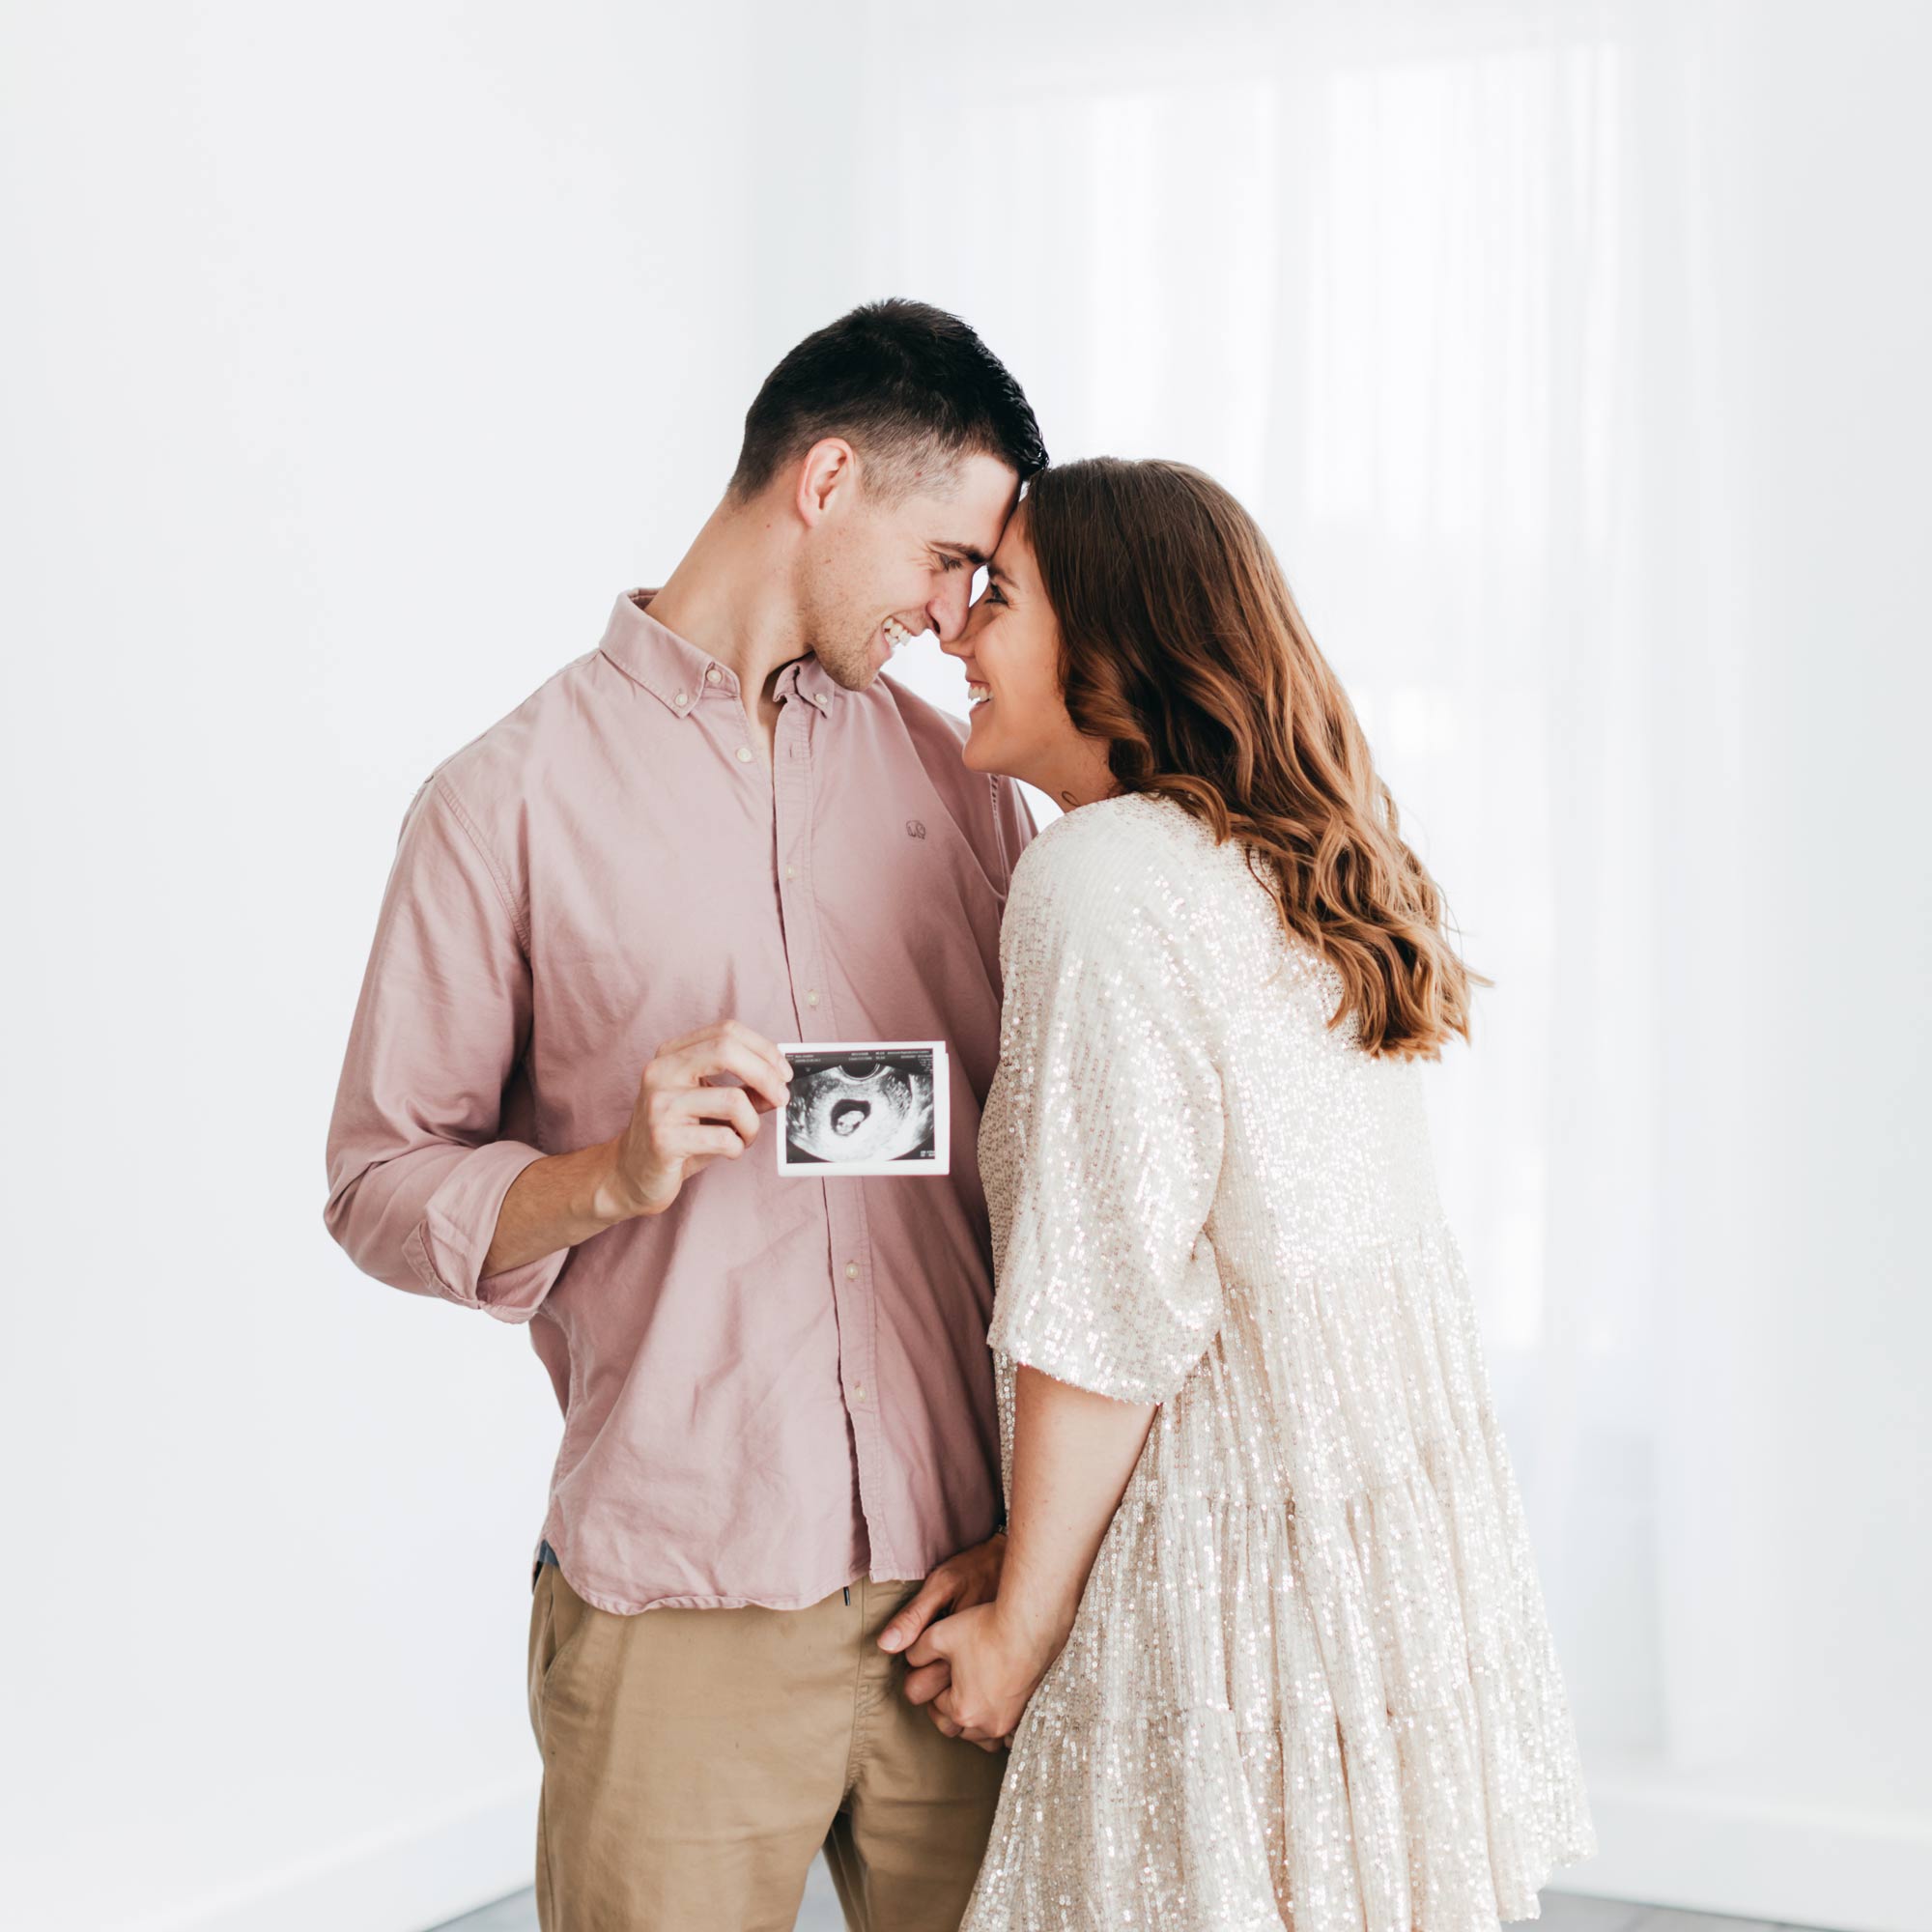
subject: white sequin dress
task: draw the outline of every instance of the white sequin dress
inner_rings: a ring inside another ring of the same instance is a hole
[[[1569,1712],[1458,1254],[1439,1208],[1415,1065],[1371,1058],[1326,1022],[1340,995],[1333,968],[1286,937],[1237,841],[1222,847],[1178,805],[1133,796],[1088,805],[1050,826],[1022,856],[1005,918],[1002,1055],[980,1135],[997,1268],[993,1344],[1009,1493],[1015,1364],[1160,1410],[1092,1573],[1071,1636],[1017,1729],[989,1850],[961,1932],[1475,1932],[1535,1914],[1548,1873],[1595,1850]]]

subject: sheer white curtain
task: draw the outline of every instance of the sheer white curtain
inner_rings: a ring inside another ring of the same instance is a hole
[[[1046,78],[1012,120],[1009,173],[990,204],[980,277],[1051,307],[1062,342],[1044,422],[1056,450],[1183,455],[1226,480],[1268,527],[1317,634],[1346,678],[1414,838],[1449,891],[1470,960],[1498,982],[1480,1007],[1477,1055],[1455,1054],[1435,1086],[1444,1182],[1484,1296],[1493,1367],[1522,1466],[1586,1725],[1641,1746],[1662,1737],[1656,1621],[1648,1593],[1657,1409],[1641,1367],[1651,1350],[1652,1160],[1661,1097],[1647,956],[1654,938],[1644,709],[1649,649],[1636,646],[1629,564],[1642,457],[1633,384],[1622,49],[1594,34],[1418,54],[1338,14],[1313,29],[1195,49],[1151,34],[1096,72]],[[912,177],[905,183],[906,286],[925,286],[916,210],[944,193]]]
[[[1818,53],[1811,10],[1518,4],[1144,8],[1008,12],[873,210],[867,284],[912,290],[969,313],[1030,385],[1055,453],[1182,456],[1221,477],[1258,513],[1359,710],[1413,838],[1448,892],[1469,960],[1497,982],[1479,1002],[1476,1043],[1432,1077],[1444,1192],[1467,1252],[1605,1828],[1605,1855],[1577,1884],[1815,1923],[1905,1925],[1923,1904],[1925,1778],[1904,1747],[1927,1713],[1921,1689],[1879,1709],[1918,1617],[1912,1596],[1859,1596],[1925,1570],[1922,1557],[1874,1562],[1809,1601],[1793,1584],[1812,1524],[1792,1519],[1796,1404],[1842,1479],[1924,1442],[1923,1427],[1813,1403],[1788,1318],[1843,1290],[1792,1262],[1792,1231],[1828,1228],[1823,1181],[1798,1168],[1790,1200],[1776,1200],[1777,1118],[1811,1114],[1833,1070],[1793,1087],[1776,1065],[1801,976],[1765,927],[1786,908],[1774,823],[1793,789],[1763,693],[1791,679],[1815,639],[1758,619],[1742,585],[1773,529],[1809,515],[1800,469],[1767,497],[1749,430],[1768,394],[1740,377],[1782,285],[1752,162],[1808,69],[1862,60],[1863,48]],[[943,216],[966,203],[983,212],[968,260]],[[1864,1548],[1910,1532],[1870,1495]],[[1898,1314],[1870,1284],[1855,1321]]]

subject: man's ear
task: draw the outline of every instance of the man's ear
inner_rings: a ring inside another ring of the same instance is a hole
[[[833,509],[841,497],[857,493],[858,485],[858,459],[852,446],[841,437],[821,438],[805,454],[798,466],[794,508],[807,526],[815,526]]]

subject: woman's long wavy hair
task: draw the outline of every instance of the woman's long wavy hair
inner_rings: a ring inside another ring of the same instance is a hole
[[[1399,832],[1398,812],[1345,692],[1312,639],[1268,542],[1239,502],[1205,473],[1180,463],[1100,458],[1049,468],[1032,478],[1025,503],[1028,538],[1062,635],[1061,678],[1069,714],[1081,731],[1111,741],[1110,765],[1121,791],[1170,797],[1210,827],[1218,844],[1236,835],[1250,843],[1249,864],[1275,900],[1285,928],[1333,962],[1344,988],[1331,1027],[1353,1014],[1362,1049],[1392,1058],[1435,1058],[1451,1034],[1468,1037],[1470,987],[1478,983],[1445,935],[1443,895]]]

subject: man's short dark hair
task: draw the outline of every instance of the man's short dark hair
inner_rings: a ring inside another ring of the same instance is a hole
[[[826,436],[845,437],[861,455],[871,489],[891,499],[903,496],[923,476],[969,453],[986,453],[1013,468],[1022,483],[1045,467],[1048,459],[1034,412],[1017,382],[964,321],[925,303],[895,298],[863,304],[802,341],[769,374],[746,415],[744,440],[729,491],[741,500],[755,495],[782,469]]]

